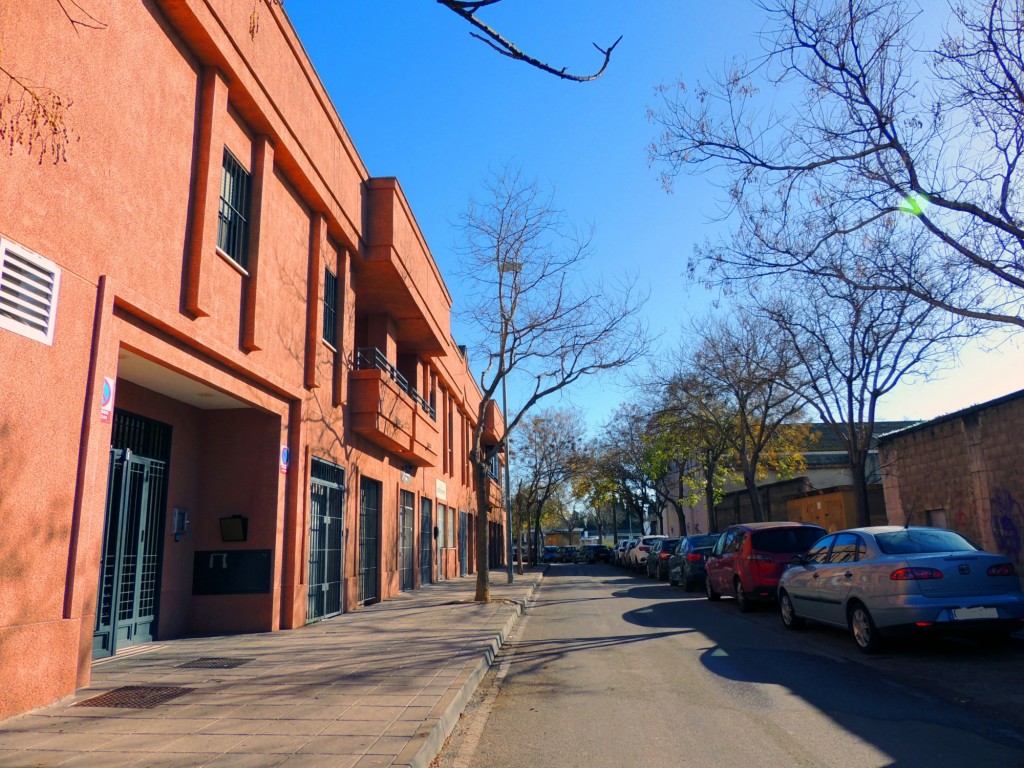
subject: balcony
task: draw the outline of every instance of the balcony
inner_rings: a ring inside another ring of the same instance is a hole
[[[386,358],[382,352],[374,347],[356,350],[356,369],[350,373],[350,412],[354,431],[417,467],[436,466],[440,459],[440,434],[436,420],[436,411]]]

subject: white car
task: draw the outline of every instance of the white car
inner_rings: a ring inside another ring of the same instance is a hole
[[[666,535],[649,535],[644,536],[637,540],[636,546],[629,550],[626,557],[626,563],[628,567],[636,571],[641,571],[646,567],[646,563],[651,546],[656,540],[668,538]]]

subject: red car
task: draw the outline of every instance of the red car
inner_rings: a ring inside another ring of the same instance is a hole
[[[738,607],[745,612],[752,610],[756,602],[775,599],[781,574],[793,557],[804,553],[827,532],[821,526],[796,522],[766,522],[734,525],[726,530],[708,555],[705,580],[708,600],[717,601],[723,596],[734,596]]]

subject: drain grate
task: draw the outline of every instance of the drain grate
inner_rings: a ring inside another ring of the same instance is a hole
[[[214,669],[232,669],[244,665],[254,659],[221,658],[211,657],[196,659],[177,665],[177,668],[184,668],[189,669],[193,668]]]
[[[74,707],[100,707],[142,709],[150,709],[194,690],[190,688],[186,688],[162,686],[125,686],[107,692],[92,698],[76,703]]]

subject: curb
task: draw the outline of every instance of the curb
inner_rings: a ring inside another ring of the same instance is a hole
[[[457,687],[453,687],[434,707],[428,717],[393,763],[393,768],[428,768],[441,751],[479,684],[491,666],[496,655],[518,622],[526,604],[537,590],[544,575],[542,571],[527,592],[524,600],[513,600],[511,613],[502,628],[493,636],[475,665],[464,675],[465,679]]]

